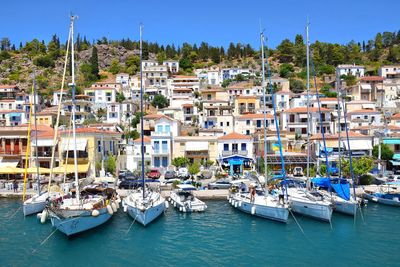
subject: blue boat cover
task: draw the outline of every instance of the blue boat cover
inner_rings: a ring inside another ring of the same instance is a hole
[[[331,186],[338,195],[340,197],[343,199],[348,200],[350,200],[350,185],[347,181],[344,183],[341,182],[344,180],[339,180],[339,182],[337,183],[332,183]]]
[[[350,185],[346,179],[339,179],[319,178],[315,178],[311,179],[311,181],[314,185],[328,190],[333,189],[341,199],[350,200]]]

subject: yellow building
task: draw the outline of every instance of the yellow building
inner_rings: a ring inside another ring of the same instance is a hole
[[[121,134],[117,132],[108,130],[103,130],[90,127],[85,128],[78,128],[76,131],[76,146],[78,157],[78,168],[80,173],[85,173],[87,177],[93,177],[99,173],[100,169],[95,166],[100,164],[102,158],[106,159],[108,155],[118,156],[118,143],[121,138]],[[69,166],[73,166],[74,151],[74,143],[72,138],[72,134],[68,131],[64,131],[60,133],[61,140],[59,150],[60,152],[61,166],[67,163],[69,171],[74,169]],[[101,155],[103,151],[104,156]]]
[[[196,161],[199,162],[204,162],[208,160],[214,161],[215,164],[218,155],[218,151],[217,136],[179,136],[174,138],[173,158],[182,157],[186,157],[192,162]]]
[[[235,106],[234,113],[235,115],[239,115],[251,113],[255,113],[260,107],[260,101],[258,97],[256,96],[239,96],[235,98]]]

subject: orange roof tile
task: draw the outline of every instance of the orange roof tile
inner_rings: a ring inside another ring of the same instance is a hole
[[[218,140],[236,140],[234,139],[239,140],[250,140],[251,138],[252,137],[248,136],[234,132],[233,132],[231,133],[230,133],[226,135],[219,137]]]
[[[115,131],[103,130],[97,128],[91,127],[84,127],[82,128],[77,128],[76,131],[77,134],[82,133],[102,134],[116,134],[120,135],[121,134]],[[62,133],[67,133],[70,131],[66,130],[64,131],[60,132]]]
[[[146,136],[145,135],[143,139],[145,143],[147,143],[151,142],[151,141],[150,137]],[[135,138],[134,142],[141,142],[141,138],[140,137],[136,139]]]
[[[238,119],[262,119],[264,118],[264,114],[263,114],[257,113],[259,114],[246,114],[238,117]],[[266,114],[266,118],[271,119],[275,117],[271,114]]]
[[[320,101],[337,101],[337,98],[331,97],[323,97],[325,98],[320,98]]]
[[[193,107],[193,104],[182,104],[182,107]]]
[[[296,107],[298,108],[294,108],[286,110],[284,111],[287,113],[307,113],[307,107]],[[310,107],[309,110],[311,112],[319,112],[319,109],[316,107]],[[323,108],[322,107],[320,108],[321,112],[329,112],[333,111],[331,109]]]
[[[363,137],[365,138],[370,137],[370,136],[358,133],[353,131],[349,131],[348,134],[349,138]],[[319,133],[314,135],[309,139],[314,140],[322,140],[322,135],[323,134]],[[334,139],[338,139],[338,134],[331,135],[327,134],[325,134],[325,139],[330,139],[328,140]],[[341,138],[341,139],[345,139],[346,138],[342,133]]]
[[[377,76],[364,76],[366,77],[361,77],[361,81],[376,81],[381,82],[385,79],[383,77]]]

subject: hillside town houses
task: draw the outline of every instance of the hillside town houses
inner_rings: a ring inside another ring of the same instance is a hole
[[[273,168],[279,169],[279,146],[276,136],[276,122],[281,132],[282,148],[289,173],[296,165],[305,168],[307,159],[307,146],[311,149],[311,159],[314,164],[323,164],[327,152],[334,171],[340,154],[357,156],[372,155],[372,148],[381,141],[392,146],[395,153],[392,164],[400,166],[400,66],[381,66],[376,77],[369,75],[364,66],[350,65],[339,65],[336,69],[339,84],[333,80],[332,91],[338,86],[344,89],[340,93],[346,100],[346,105],[336,97],[326,96],[322,93],[311,89],[308,102],[306,92],[296,93],[290,90],[289,80],[275,75],[266,85],[274,88],[277,115],[273,111],[270,93],[266,94],[265,111],[262,85],[253,82],[252,78],[256,77],[256,70],[245,68],[204,68],[195,70],[193,75],[181,75],[179,61],[173,60],[143,60],[143,85],[139,75],[117,73],[114,80],[99,82],[81,89],[75,100],[77,129],[78,171],[81,176],[97,176],[107,157],[116,157],[118,170],[136,171],[141,164],[141,140],[138,134],[143,127],[144,157],[146,169],[156,168],[163,172],[172,168],[173,158],[184,157],[203,166],[209,161],[218,168],[232,174],[257,169],[266,146],[267,159]],[[68,89],[52,91],[47,100],[31,93],[29,88],[20,88],[14,85],[0,85],[0,166],[24,167],[27,148],[28,125],[31,121],[31,155],[38,154],[40,167],[49,168],[52,148],[55,144],[55,168],[65,168],[68,174],[74,172],[69,167],[73,158],[70,126],[73,104]],[[151,105],[155,96],[161,94],[167,98],[169,104],[161,109]],[[145,115],[142,126],[139,119],[140,86],[143,86]],[[339,77],[350,74],[357,78],[356,84],[348,87]],[[56,123],[58,111],[60,114],[58,132],[53,128]],[[235,82],[237,75],[245,76],[245,81]],[[345,141],[344,130],[349,130],[349,143]],[[226,79],[232,81],[228,86],[221,87]],[[309,135],[310,146],[306,143]],[[344,108],[348,114],[344,118]],[[323,143],[322,132],[326,137]]]

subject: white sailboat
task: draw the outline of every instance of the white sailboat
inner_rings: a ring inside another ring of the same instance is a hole
[[[37,105],[36,100],[37,100],[36,87],[35,77],[34,76],[32,91],[32,96],[34,104],[33,108],[30,101],[30,105],[29,127],[31,127],[32,117],[31,119],[32,111],[32,107],[34,110],[34,115],[35,139],[35,160],[36,170],[37,188],[38,192],[30,198],[24,201],[22,206],[24,216],[35,214],[41,212],[45,209],[46,205],[46,201],[49,199],[54,199],[60,197],[60,192],[55,191],[41,192],[40,177],[40,168],[38,160],[38,140],[37,136],[38,134],[36,114]],[[27,152],[26,167],[27,169],[28,163],[28,154]],[[31,143],[29,138],[28,146],[30,147]],[[26,179],[26,172],[25,174],[25,181]],[[30,130],[28,134],[30,134]],[[25,192],[24,195],[25,198]]]
[[[190,185],[183,184],[181,185],[177,185],[177,189],[176,190],[171,192],[170,197],[170,203],[181,212],[201,212],[206,210],[207,209],[207,205],[202,201],[195,197],[192,192],[197,189],[194,186]]]
[[[260,217],[272,220],[286,223],[289,215],[288,205],[283,202],[280,202],[276,197],[269,194],[268,190],[256,191],[252,198],[249,192],[241,192],[231,193],[228,198],[229,201],[233,206],[241,211]],[[265,82],[264,49],[264,33],[261,31],[260,40],[261,38],[262,70],[262,85],[263,91],[264,113],[264,163],[265,177],[267,177],[267,171],[266,156],[267,152],[266,139],[266,107]],[[278,136],[279,134],[279,128],[277,118],[275,118]],[[275,116],[276,116],[276,112],[274,98],[272,98],[273,103]]]
[[[330,201],[326,200],[322,195],[316,192],[310,192],[304,188],[299,188],[293,187],[288,189],[289,200],[290,206],[293,212],[320,220],[330,222],[332,214],[332,209]],[[307,120],[307,184],[310,180],[310,136],[310,125],[311,123],[309,109],[310,105],[309,96],[310,87],[309,62],[310,55],[309,54],[309,34],[308,32],[309,26],[307,21],[306,33],[307,51]]]
[[[41,216],[41,221],[44,222],[47,215],[49,215],[53,226],[58,230],[68,236],[74,235],[93,228],[102,224],[109,220],[118,208],[118,202],[115,193],[100,194],[91,194],[82,199],[81,198],[80,186],[78,176],[77,159],[76,130],[75,115],[76,111],[75,100],[75,78],[74,55],[74,44],[73,39],[74,31],[74,24],[75,16],[71,16],[70,32],[71,42],[71,50],[72,58],[71,62],[72,66],[72,101],[73,105],[72,112],[72,129],[74,149],[74,159],[75,191],[75,195],[63,198],[59,200],[51,201]]]
[[[140,95],[141,107],[141,154],[142,158],[141,163],[142,188],[131,192],[124,200],[124,210],[136,221],[145,226],[147,225],[160,216],[165,210],[167,204],[165,200],[159,192],[150,189],[146,189],[146,185],[144,175],[145,175],[144,160],[144,144],[143,121],[143,88],[142,65],[142,24],[140,27],[140,81],[141,91]]]

